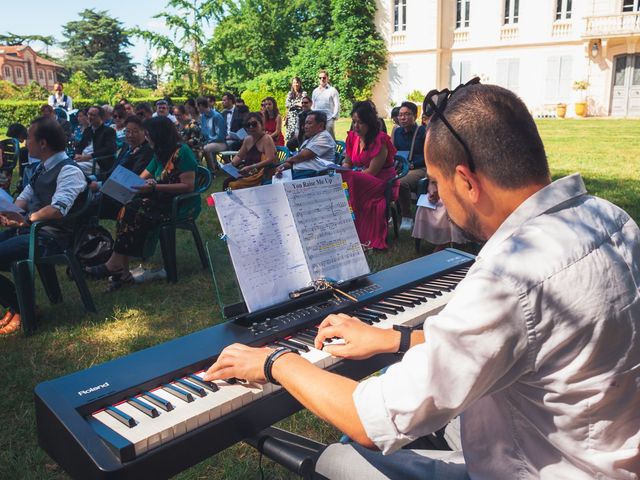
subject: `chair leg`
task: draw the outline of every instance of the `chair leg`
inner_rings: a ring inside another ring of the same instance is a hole
[[[398,214],[396,209],[392,207],[391,210],[391,216],[393,224],[395,239],[399,239],[398,220]]]
[[[208,269],[208,260],[203,244],[197,225],[193,222],[188,224],[187,225],[193,236],[193,237],[203,269]]]
[[[160,230],[160,242],[164,265],[167,276],[167,281],[171,283],[177,283],[176,241],[176,233],[175,226],[171,225],[165,225]]]
[[[79,292],[86,311],[96,313],[97,311],[91,294],[84,277],[81,267],[72,251],[65,252],[67,258],[67,262],[71,271],[74,281]]]
[[[415,249],[417,254],[421,253],[420,252],[421,239],[419,238],[415,238]]]
[[[30,260],[22,260],[13,263],[11,267],[12,273],[14,278],[19,307],[20,311],[21,323],[22,328],[25,335],[32,335],[36,329],[35,294],[35,283],[30,265]]]
[[[55,265],[51,264],[38,264],[36,265],[42,283],[47,296],[52,304],[58,304],[63,301],[62,292],[61,293],[59,282],[55,268]]]

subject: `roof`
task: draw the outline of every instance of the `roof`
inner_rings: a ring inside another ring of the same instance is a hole
[[[35,58],[35,62],[40,65],[47,66],[51,66],[55,68],[63,68],[62,66],[45,58],[42,57],[30,47],[26,45],[4,46],[0,45],[0,56],[1,56],[8,60],[24,62],[26,61],[23,57],[23,55],[26,50],[30,50]]]

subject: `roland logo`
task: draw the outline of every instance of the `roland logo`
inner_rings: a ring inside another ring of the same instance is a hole
[[[105,383],[91,387],[85,390],[81,390],[77,392],[79,396],[81,396],[86,395],[105,388],[107,388],[111,385],[107,382],[105,382]]]

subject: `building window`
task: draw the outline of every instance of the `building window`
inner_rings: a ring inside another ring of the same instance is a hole
[[[32,66],[30,62],[27,62],[27,68],[28,76],[30,80],[33,80],[33,73]]]
[[[640,0],[623,0],[622,9],[623,12],[630,12],[639,11],[640,9]]]
[[[38,72],[38,76],[40,80],[44,80],[44,75],[42,70],[39,70]]]
[[[467,60],[468,61],[453,60],[451,66],[451,83],[450,88],[453,90],[458,86],[465,83],[471,79],[471,62]]]
[[[406,15],[407,5],[406,7],[407,0],[394,0],[394,32],[406,31]]]
[[[17,68],[16,70],[16,74],[17,78],[22,78],[22,70],[21,68]]]
[[[9,78],[10,76],[11,78],[11,71],[10,67],[6,66],[4,70],[5,77]]]
[[[562,20],[567,20],[571,19],[572,13],[572,0],[556,0],[556,14],[555,21]]]
[[[497,61],[496,68],[497,72],[496,77],[496,84],[517,93],[519,86],[519,58],[509,58],[507,59],[501,59]]]
[[[504,25],[511,24],[517,24],[519,20],[519,0],[505,0],[504,7]]]
[[[465,28],[469,27],[470,19],[470,0],[457,0],[456,5],[456,23],[455,28]]]
[[[51,71],[48,71],[48,78],[49,80],[53,80],[53,76]]]
[[[545,99],[547,103],[567,102],[570,97],[570,90],[572,82],[572,56],[552,56],[547,59],[547,70],[545,82],[546,86],[545,91]]]

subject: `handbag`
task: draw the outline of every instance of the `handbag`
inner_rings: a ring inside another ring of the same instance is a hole
[[[83,229],[74,246],[73,252],[82,267],[87,267],[96,266],[105,263],[110,257],[113,251],[114,241],[112,236],[108,230],[101,226],[88,226]]]

